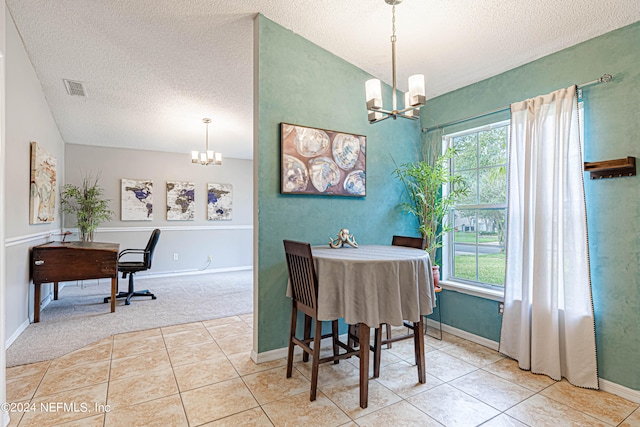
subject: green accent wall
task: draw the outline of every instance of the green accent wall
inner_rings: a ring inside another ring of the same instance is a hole
[[[419,124],[405,120],[387,121],[374,125],[367,124],[364,97],[364,82],[370,75],[261,15],[256,18],[256,150],[255,154],[257,187],[257,273],[258,353],[286,347],[291,302],[285,296],[287,278],[282,239],[294,239],[322,245],[342,227],[348,227],[360,244],[388,244],[393,234],[414,234],[415,224],[397,208],[403,190],[392,174],[395,164],[417,159],[423,143],[439,138],[440,130],[422,134]],[[593,80],[604,73],[611,73],[615,79],[610,83],[584,88],[585,112],[585,161],[596,161],[640,155],[640,22],[561,51],[499,75],[430,100],[422,110],[421,127],[428,127],[481,113],[574,84]],[[598,359],[599,377],[633,389],[640,389],[640,370],[635,362],[640,351],[640,185],[637,177],[591,181],[585,176]],[[367,135],[367,197],[361,198],[280,195],[280,135],[279,126],[282,122]],[[494,341],[499,341],[501,319],[496,302],[445,290],[441,295],[444,323]],[[481,125],[509,117],[503,113],[466,123],[464,127]],[[391,88],[385,87],[384,102],[390,102]],[[446,131],[461,130],[461,125]]]
[[[257,142],[254,160],[257,164],[257,245],[258,259],[254,266],[257,270],[258,353],[287,346],[291,302],[286,296],[287,274],[282,239],[290,239],[325,245],[343,227],[348,228],[360,244],[390,244],[393,234],[415,235],[415,227],[398,208],[402,188],[393,176],[394,162],[401,163],[418,159],[420,122],[402,119],[385,121],[371,126],[368,122],[365,101],[364,82],[372,76],[259,14],[256,24],[257,43],[255,49],[257,69],[256,105],[257,109]],[[363,135],[367,136],[366,157],[366,198],[320,196],[280,195],[280,126],[282,122]],[[386,104],[391,102],[391,89],[387,86],[383,95]]]
[[[458,292],[443,289],[437,298],[437,304],[440,305],[440,310],[436,307],[433,314],[427,317],[434,320],[438,320],[440,312],[442,323],[475,335],[497,342],[500,340],[500,331],[502,315],[498,313],[498,302],[496,301]]]
[[[566,49],[491,78],[428,101],[422,112],[422,127],[428,127],[475,115],[564,87],[594,80],[606,72],[613,75],[612,83],[589,86],[582,91],[585,104],[585,161],[607,160],[640,155],[640,23],[636,23]],[[636,390],[640,389],[640,369],[638,365],[640,350],[640,183],[639,176],[591,181],[585,173],[585,181],[592,283],[596,328],[599,377]],[[443,292],[443,321],[455,327],[494,340],[499,337],[501,317],[497,315],[497,303],[478,304],[478,299],[453,292]],[[475,126],[506,118],[504,114],[469,122],[465,126]],[[433,138],[434,130],[422,139]],[[460,130],[462,125],[446,131]]]

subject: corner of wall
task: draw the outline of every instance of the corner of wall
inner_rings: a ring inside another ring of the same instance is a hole
[[[286,332],[289,321],[290,303],[285,294],[287,276],[281,239],[291,238],[318,244],[346,225],[355,235],[364,236],[367,244],[390,243],[392,235],[413,232],[413,225],[396,212],[401,192],[400,183],[390,178],[395,164],[415,160],[420,140],[420,123],[411,121],[389,121],[372,126],[368,123],[363,97],[364,82],[372,76],[362,70],[265,17],[260,15],[256,18],[255,53],[257,74],[256,81],[254,155],[257,169],[255,175],[256,212],[254,269],[259,280],[255,281],[257,296],[259,342],[255,351],[260,354],[280,348],[287,342]],[[282,122],[366,136],[367,196],[362,198],[341,198],[323,195],[305,196],[280,194],[280,126]],[[384,96],[390,99],[392,87],[384,86]],[[336,105],[340,105],[340,114],[336,114]]]
[[[253,260],[253,302],[254,312],[253,321],[252,358],[258,348],[258,317],[260,305],[259,294],[259,277],[258,273],[259,267],[258,260],[259,236],[258,205],[258,184],[259,162],[257,162],[259,150],[259,66],[260,32],[261,14],[257,14],[254,19],[253,34],[253,159],[255,159],[253,163],[253,250],[252,258]]]
[[[6,326],[6,294],[5,243],[5,196],[4,192],[5,184],[5,80],[5,74],[6,30],[5,21],[6,15],[6,5],[4,0],[2,0],[2,4],[0,10],[0,172],[0,284],[0,402],[6,402],[6,348],[5,344]],[[8,426],[10,419],[7,411],[1,411],[3,419],[2,426]]]

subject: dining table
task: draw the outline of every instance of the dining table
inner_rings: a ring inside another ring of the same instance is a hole
[[[318,319],[325,321],[343,318],[347,324],[358,325],[360,349],[360,407],[366,408],[368,399],[369,346],[361,344],[370,342],[370,327],[376,328],[383,323],[395,326],[402,326],[405,320],[416,323],[422,328],[424,316],[431,314],[436,303],[436,298],[429,254],[424,250],[400,246],[382,245],[361,245],[357,247],[345,246],[336,249],[325,246],[311,246],[318,283],[318,296],[317,301]],[[422,360],[418,362],[419,375],[424,378],[424,352],[422,352]],[[424,339],[420,332],[421,346]]]

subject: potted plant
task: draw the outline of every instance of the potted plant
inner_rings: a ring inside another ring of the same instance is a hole
[[[426,250],[429,254],[434,265],[433,270],[435,285],[439,279],[439,267],[435,264],[437,249],[442,246],[442,236],[454,228],[445,219],[453,203],[468,193],[468,187],[462,176],[449,174],[448,163],[455,153],[454,148],[449,148],[440,156],[426,156],[426,160],[402,164],[395,169],[395,174],[403,184],[409,201],[401,203],[402,209],[415,217],[417,221],[417,229],[421,236],[426,239]],[[452,184],[444,191],[445,184]]]
[[[109,208],[110,199],[103,199],[104,190],[98,185],[99,175],[93,177],[90,173],[82,178],[82,182],[80,186],[69,184],[64,185],[61,192],[61,207],[63,212],[75,215],[76,219],[76,225],[79,231],[80,239],[85,242],[89,241],[93,241],[94,232],[101,223],[111,220],[113,213]]]

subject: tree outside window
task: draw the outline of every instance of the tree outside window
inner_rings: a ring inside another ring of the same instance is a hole
[[[456,153],[451,162],[451,173],[461,175],[469,186],[468,194],[458,201],[451,212],[450,222],[454,229],[450,235],[447,247],[449,260],[448,278],[485,286],[503,286],[506,260],[505,247],[505,237],[507,194],[507,153],[509,130],[508,121],[459,133],[445,136],[446,145],[454,148]]]

